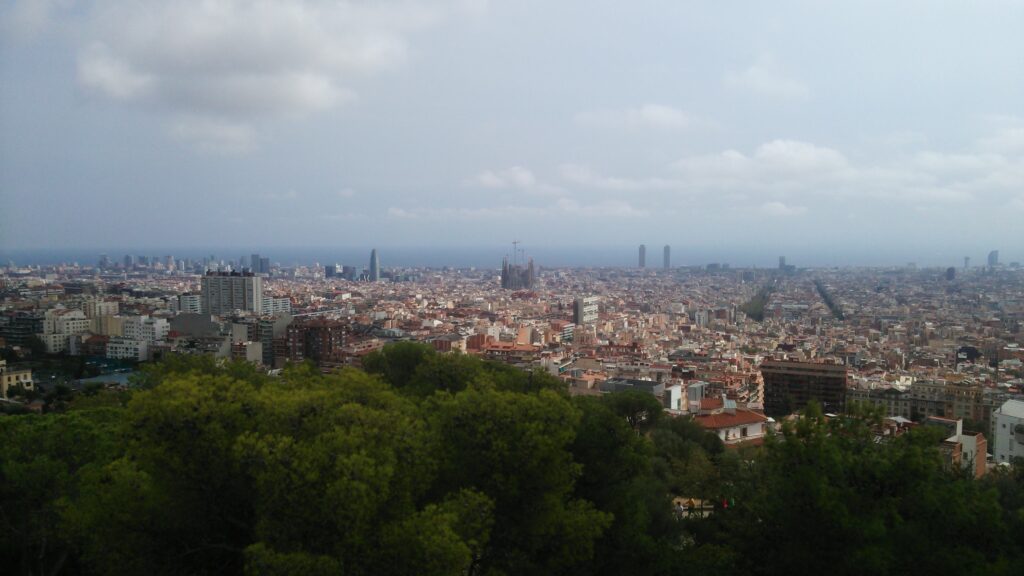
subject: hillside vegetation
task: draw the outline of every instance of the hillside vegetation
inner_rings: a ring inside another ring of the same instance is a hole
[[[283,575],[534,574],[1021,574],[1024,526],[1024,474],[1002,472],[980,482],[943,468],[932,436],[924,430],[881,445],[870,432],[871,414],[827,423],[815,408],[762,449],[730,450],[689,420],[666,417],[653,397],[640,393],[571,398],[556,378],[458,355],[439,355],[419,344],[396,344],[366,358],[364,371],[349,369],[325,376],[306,365],[292,366],[279,377],[266,377],[245,364],[178,358],[147,368],[133,394],[98,391],[73,398],[60,413],[0,417],[0,563],[5,574],[278,574]],[[671,503],[674,496],[715,502],[707,519],[676,514]]]

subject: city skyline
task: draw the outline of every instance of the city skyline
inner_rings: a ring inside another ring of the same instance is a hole
[[[218,261],[236,262],[242,257],[242,267],[251,267],[251,257],[243,254],[254,248],[247,246],[193,248],[173,247],[157,247],[44,250],[6,250],[0,247],[0,266],[12,261],[17,265],[51,265],[63,263],[92,264],[105,254],[111,262],[123,262],[126,257],[165,258],[169,256],[199,260],[215,255]],[[967,257],[954,253],[916,253],[892,251],[872,253],[838,252],[814,253],[795,249],[788,252],[791,264],[799,268],[864,267],[901,267],[911,264],[922,267],[964,267],[966,257],[969,268],[986,268],[988,250],[980,250]],[[388,253],[389,267],[457,267],[500,268],[500,256],[508,252],[505,246],[449,246],[437,247],[384,245],[380,249]],[[624,245],[562,246],[539,245],[530,247],[530,253],[538,257],[537,264],[543,267],[612,267],[635,268],[637,264],[637,247]],[[285,265],[343,264],[365,270],[367,257],[375,248],[353,245],[338,247],[257,247],[267,265],[271,261]],[[764,247],[750,250],[725,250],[712,247],[680,247],[671,257],[671,267],[691,267],[717,263],[739,268],[775,268],[779,266],[779,257],[776,252]],[[999,264],[1005,266],[1019,264],[1024,258],[1024,253],[996,249]],[[665,268],[663,255],[660,268]]]
[[[468,241],[501,244],[508,237],[542,237],[552,245],[600,243],[611,228],[624,245],[656,242],[645,231],[659,228],[680,230],[662,241],[678,247],[711,244],[734,253],[756,245],[797,258],[795,248],[810,244],[820,251],[899,252],[916,261],[934,252],[980,260],[997,245],[1010,257],[1024,210],[1024,85],[1015,59],[1024,47],[1017,28],[1024,4],[985,2],[953,7],[917,2],[828,6],[809,12],[800,1],[738,7],[648,2],[617,11],[572,1],[555,9],[532,2],[443,1],[330,5],[299,1],[252,4],[225,0],[211,3],[10,2],[0,10],[0,243],[6,250],[93,248],[142,243],[199,247],[230,240],[239,246],[270,244],[297,246],[332,244],[453,245]]]

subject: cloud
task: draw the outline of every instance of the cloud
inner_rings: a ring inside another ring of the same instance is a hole
[[[559,187],[541,182],[535,176],[532,171],[521,166],[511,166],[513,167],[497,170],[484,170],[473,177],[465,181],[465,185],[490,189],[503,190],[508,189],[540,194],[556,194],[562,191]]]
[[[0,17],[2,21],[0,28],[7,36],[19,40],[26,40],[34,38],[46,32],[51,26],[56,16],[73,5],[74,0],[22,0],[9,3],[6,10],[0,10]]]
[[[744,92],[749,92],[755,95],[778,100],[793,101],[805,101],[810,98],[811,92],[808,86],[801,80],[786,76],[773,56],[766,54],[762,54],[753,65],[741,71],[727,72],[724,77],[724,82],[727,87]]]
[[[575,200],[563,198],[556,203],[556,208],[563,213],[592,218],[627,218],[646,217],[650,215],[648,211],[635,208],[628,202],[621,200],[609,200],[594,202],[586,202],[582,203]]]
[[[633,191],[681,188],[681,183],[677,180],[656,177],[648,178],[628,178],[607,176],[599,173],[587,166],[575,164],[564,164],[558,169],[563,180],[576,186],[594,189],[616,191]]]
[[[323,213],[319,215],[320,219],[337,222],[340,221],[360,221],[368,219],[365,214],[357,212],[345,212],[343,213]]]
[[[223,120],[215,118],[181,115],[173,120],[170,124],[170,133],[176,138],[194,145],[203,152],[214,154],[241,154],[249,151],[255,146],[257,138],[256,129],[248,123]]]
[[[389,207],[386,212],[387,218],[409,221],[424,221],[440,223],[451,222],[472,222],[481,223],[506,222],[516,218],[529,218],[535,220],[556,218],[561,219],[575,217],[598,218],[628,218],[645,217],[651,214],[647,211],[638,209],[623,200],[607,200],[592,202],[582,202],[565,197],[556,199],[551,205],[508,205],[489,207]]]
[[[408,37],[413,32],[436,24],[455,12],[481,10],[482,3],[463,0],[380,0],[375,2],[298,0],[206,0],[96,0],[65,11],[77,29],[69,36],[78,40],[78,80],[86,91],[117,102],[141,105],[166,115],[173,133],[208,150],[244,151],[255,145],[260,129],[270,122],[299,118],[339,107],[358,98],[355,87],[363,77],[403,65],[408,60]],[[51,18],[52,6],[62,0],[19,3],[19,18],[42,22]]]
[[[667,166],[665,173],[642,177],[623,178],[607,176],[588,166],[567,163],[559,168],[561,179],[568,191],[581,190],[642,193],[645,202],[667,207],[684,200],[688,209],[698,207],[721,209],[738,205],[753,205],[769,216],[797,216],[822,207],[853,206],[866,201],[878,206],[900,204],[905,208],[939,208],[978,202],[1017,209],[1021,204],[1020,190],[1024,189],[1024,153],[1000,154],[989,151],[992,138],[985,137],[966,150],[953,152],[928,150],[855,162],[838,149],[798,140],[778,139],[762,143],[749,153],[728,149],[717,153],[686,156]]]
[[[294,189],[290,189],[282,193],[270,192],[259,194],[259,198],[270,201],[288,201],[297,199],[299,195]]]
[[[646,104],[640,107],[618,110],[602,109],[581,112],[575,115],[574,120],[577,124],[582,126],[612,129],[631,129],[681,130],[689,127],[692,122],[691,118],[681,110],[668,106],[656,104]]]
[[[803,215],[807,210],[807,208],[803,206],[790,206],[778,201],[771,202],[767,202],[761,205],[761,211],[766,214],[771,216],[784,217]]]
[[[752,155],[748,156],[730,149],[714,155],[700,155],[683,158],[673,164],[673,169],[691,186],[706,188],[768,189],[780,191],[804,189],[813,186],[825,186],[844,181],[851,176],[853,170],[845,156],[837,150],[801,141],[780,139],[764,143],[757,147]]]

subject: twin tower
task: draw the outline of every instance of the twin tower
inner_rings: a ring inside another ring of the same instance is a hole
[[[663,249],[663,268],[667,270],[671,268],[671,249],[670,245],[665,245]],[[646,245],[642,244],[639,246],[638,265],[639,268],[646,268]]]

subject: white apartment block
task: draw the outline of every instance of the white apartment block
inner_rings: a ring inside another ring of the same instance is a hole
[[[43,326],[43,333],[35,335],[46,345],[47,353],[54,354],[67,350],[70,336],[90,331],[94,322],[80,310],[60,308],[54,308],[45,312]]]
[[[291,300],[288,298],[276,298],[269,296],[263,296],[263,304],[262,313],[275,315],[282,314],[290,314],[292,310],[291,307]]]
[[[989,449],[997,463],[1009,462],[1018,457],[1024,458],[1024,402],[1016,400],[1008,400],[998,409],[992,413],[994,436],[992,444]]]
[[[107,357],[114,359],[130,359],[138,361],[143,361],[148,359],[149,347],[149,342],[145,340],[139,340],[120,337],[112,337],[107,344]]]
[[[150,343],[155,343],[165,339],[170,330],[168,320],[161,318],[154,318],[147,316],[130,316],[123,319],[123,334],[124,338],[135,340],[143,340]]]

